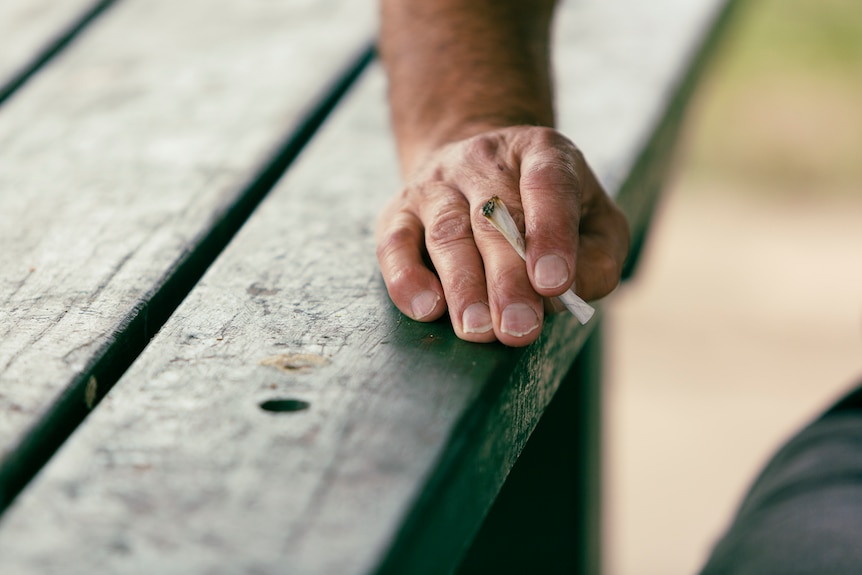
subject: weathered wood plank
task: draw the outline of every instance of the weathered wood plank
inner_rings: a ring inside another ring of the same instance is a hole
[[[443,457],[453,476],[441,478],[441,487],[464,495],[438,508],[443,524],[466,510],[480,518],[488,501],[466,497],[471,487],[491,491],[513,461],[499,455],[522,443],[552,391],[547,383],[561,377],[568,365],[545,360],[550,353],[567,354],[570,361],[586,333],[565,320],[553,323],[556,343],[516,352],[499,346],[463,345],[444,323],[428,326],[403,320],[389,303],[376,266],[370,228],[382,198],[398,185],[395,159],[386,129],[382,80],[375,74],[305,154],[241,234],[240,242],[209,272],[128,374],[122,397],[109,396],[61,452],[75,460],[82,452],[100,481],[84,483],[66,475],[48,489],[64,503],[21,512],[36,524],[45,521],[46,527],[20,549],[15,505],[0,540],[0,568],[23,573],[48,569],[60,555],[77,553],[74,539],[62,534],[70,523],[54,513],[87,515],[87,540],[96,547],[70,563],[86,572],[237,572],[344,573],[369,571],[380,559],[422,483]],[[278,414],[264,412],[258,405],[275,397],[310,402],[306,411]],[[466,452],[442,452],[454,425],[461,426]],[[293,354],[308,354],[326,364],[300,369]],[[479,401],[476,419],[463,419],[464,408]],[[105,425],[120,425],[106,438],[97,431]],[[283,370],[269,361],[282,356]]]
[[[307,134],[309,116],[337,77],[373,37],[376,15],[372,1],[347,0],[280,2],[236,0],[129,0],[115,6],[0,109],[0,412],[0,510],[130,363],[278,175],[268,167],[289,161]]]
[[[112,0],[4,0],[0,5],[0,104],[9,97],[30,74],[73,37],[77,32],[110,4]]]
[[[398,187],[394,152],[387,131],[383,81],[375,67],[305,152],[117,386],[12,507],[0,529],[0,568],[23,574],[48,572],[62,564],[65,572],[160,573],[287,572],[291,573],[444,572],[453,569],[530,433],[590,331],[564,315],[550,319],[538,343],[522,350],[458,341],[446,323],[420,324],[402,318],[389,302],[377,272],[371,227],[383,200]],[[638,1],[614,3],[586,1],[564,4],[558,31],[561,127],[583,146],[611,193],[623,194],[645,157],[665,161],[648,143],[669,114],[666,108],[690,71],[689,64],[722,1],[665,0],[641,7]],[[293,411],[273,413],[260,408],[276,398]]]

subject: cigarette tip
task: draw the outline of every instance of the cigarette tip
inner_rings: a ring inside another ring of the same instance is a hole
[[[496,204],[499,200],[498,196],[493,196],[483,205],[482,209],[482,213],[484,217],[489,218],[493,213],[495,209]]]

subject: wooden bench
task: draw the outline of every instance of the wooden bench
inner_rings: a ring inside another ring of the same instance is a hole
[[[599,572],[600,315],[584,328],[563,314],[549,320],[539,341],[524,350],[461,342],[444,321],[424,325],[406,319],[390,304],[376,266],[372,228],[377,212],[400,185],[385,103],[384,80],[372,52],[376,11],[374,1],[121,0],[116,2],[9,0],[0,7],[0,472],[0,573],[421,573],[470,572]],[[583,148],[600,178],[628,215],[640,244],[669,162],[686,103],[730,9],[723,0],[582,1],[559,6],[555,39],[559,126]]]

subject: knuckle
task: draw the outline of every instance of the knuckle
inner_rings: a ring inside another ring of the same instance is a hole
[[[457,274],[450,274],[445,280],[447,291],[464,297],[465,294],[472,294],[484,288],[484,274],[478,273],[464,268],[460,268]]]
[[[569,174],[575,174],[577,162],[570,150],[552,146],[543,148],[535,153],[528,167],[529,173],[545,173],[549,171],[562,171]]]
[[[525,268],[514,266],[504,266],[495,266],[490,270],[489,284],[494,286],[497,294],[504,290],[509,291],[513,290],[522,291],[517,288],[523,286],[528,286],[529,282],[526,276]]]
[[[538,149],[557,149],[564,150],[568,153],[575,155],[580,154],[580,151],[573,141],[563,134],[554,128],[542,126],[536,126],[531,128],[521,136],[526,139],[521,143],[529,148]]]
[[[410,228],[403,226],[397,226],[384,231],[378,242],[376,250],[378,260],[382,262],[389,260],[391,256],[406,246],[419,244],[420,239],[415,231]]]
[[[545,127],[540,129],[538,136],[539,140],[545,147],[555,149],[563,150],[568,156],[579,158],[583,157],[582,152],[573,141],[555,129]]]
[[[473,234],[469,210],[466,201],[460,201],[453,198],[442,202],[433,212],[426,223],[426,241],[429,249],[440,249],[455,243],[472,240]]]
[[[391,268],[385,276],[385,281],[388,291],[392,294],[396,295],[404,293],[409,293],[414,290],[414,287],[420,279],[415,269],[401,265]]]
[[[482,164],[495,162],[499,156],[499,152],[504,143],[500,134],[494,133],[485,133],[471,138],[464,143],[464,154],[468,161]]]
[[[570,141],[558,131],[556,129],[544,126],[538,126],[533,129],[532,136],[534,138],[542,144],[549,146],[556,146],[563,142],[570,143]]]
[[[551,128],[536,128],[533,138],[532,152],[523,173],[527,182],[541,182],[543,186],[552,185],[569,187],[573,185],[579,188],[581,183],[581,174],[586,164],[584,157],[580,149],[562,134]]]
[[[570,195],[580,199],[582,192],[582,180],[579,168],[572,158],[557,150],[544,153],[543,157],[537,158],[527,166],[522,177],[521,186],[527,191],[536,191],[551,192],[557,195]]]

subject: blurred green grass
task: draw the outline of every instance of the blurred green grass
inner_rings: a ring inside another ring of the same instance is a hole
[[[769,67],[776,71],[794,71],[802,67],[818,68],[824,71],[841,74],[854,68],[858,73],[862,58],[862,4],[857,0],[743,0],[739,43],[735,50],[738,56],[735,61],[738,69],[746,66]]]
[[[749,193],[755,188],[763,193],[777,192],[796,195],[858,194],[862,188],[862,0],[739,0],[741,3],[711,71],[696,98],[683,152],[683,176],[698,181],[709,180],[733,184]]]

